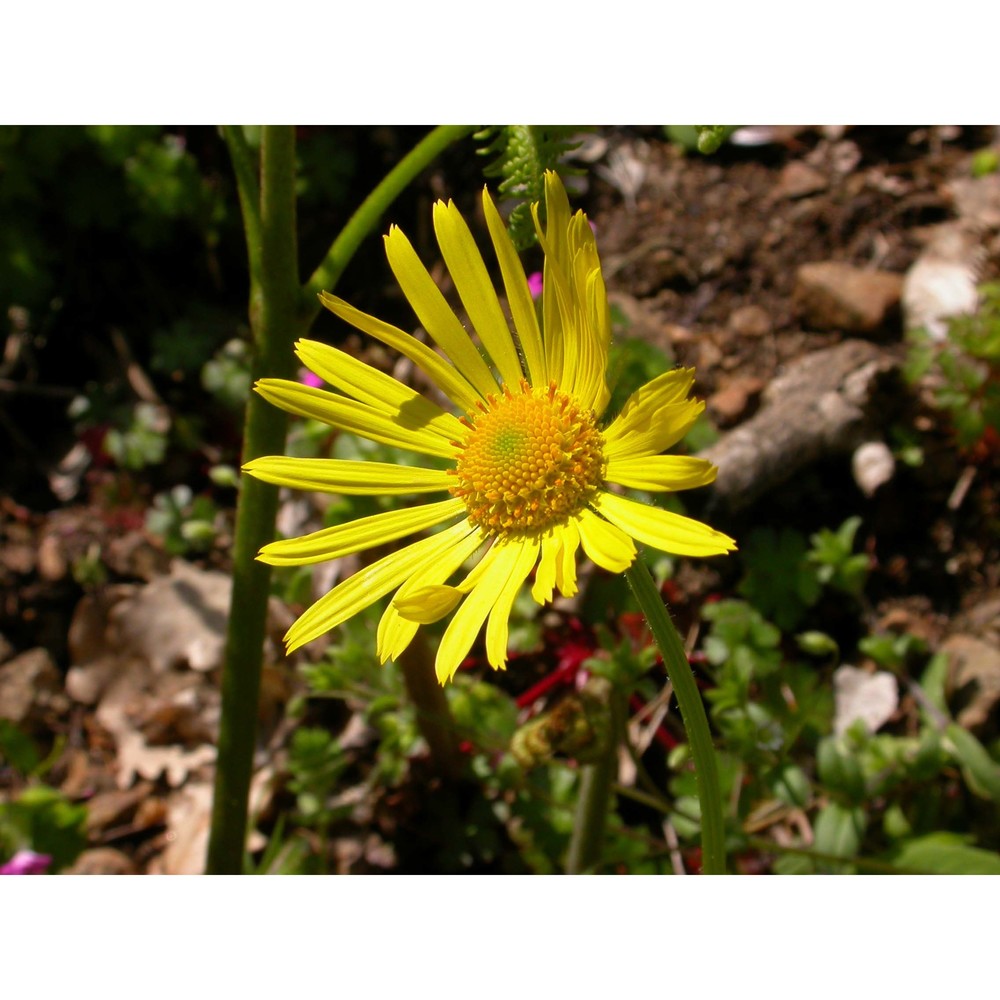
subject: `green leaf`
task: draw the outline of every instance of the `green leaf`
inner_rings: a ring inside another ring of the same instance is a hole
[[[894,864],[911,872],[925,874],[972,875],[1000,875],[1000,854],[970,846],[959,835],[942,832],[936,832],[906,843],[893,859]]]
[[[946,728],[946,735],[954,747],[955,755],[969,789],[977,796],[1000,803],[1000,765],[992,759],[983,745],[974,735],[954,722]]]
[[[826,737],[820,742],[817,752],[817,767],[820,780],[830,790],[839,792],[854,801],[861,801],[865,794],[865,781],[860,762],[838,738]]]
[[[796,635],[796,641],[802,651],[812,656],[821,657],[831,656],[835,658],[839,656],[839,646],[831,636],[821,631],[812,630]]]
[[[858,854],[866,825],[865,813],[861,807],[848,808],[832,801],[821,810],[814,824],[814,846],[817,852],[837,857],[850,858]]]

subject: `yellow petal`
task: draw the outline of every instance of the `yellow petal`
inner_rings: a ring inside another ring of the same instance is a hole
[[[552,599],[556,575],[556,567],[560,549],[559,537],[552,530],[548,530],[541,536],[540,543],[541,556],[539,561],[531,591],[532,596],[536,603],[542,604],[549,603]]]
[[[404,618],[400,611],[400,605],[410,611],[415,611],[407,603],[412,596],[428,589],[440,586],[484,543],[482,532],[472,532],[461,542],[454,545],[437,559],[429,562],[417,569],[399,589],[380,620],[377,635],[377,652],[381,663],[391,659],[397,659],[413,639],[419,624],[417,618]],[[435,595],[435,605],[432,610],[427,603],[415,613],[423,617],[440,612],[440,618],[447,614],[455,605],[448,606],[443,594]],[[458,600],[463,595],[455,588],[441,588],[458,592]],[[435,616],[427,620],[439,620]]]
[[[556,527],[552,530],[558,536],[560,545],[559,558],[556,567],[556,585],[561,594],[566,597],[572,597],[577,593],[576,554],[580,544],[580,534],[576,520],[570,519],[564,524]]]
[[[457,458],[459,451],[450,438],[429,427],[423,427],[411,421],[405,411],[393,419],[366,404],[319,389],[282,379],[260,379],[255,386],[256,391],[271,403],[299,416],[317,420],[372,440],[409,450],[451,459]]]
[[[482,397],[462,374],[431,348],[398,328],[362,312],[335,296],[322,291],[320,298],[323,305],[341,319],[397,351],[417,365],[452,402],[464,412],[473,409]]]
[[[604,455],[608,460],[647,455],[656,455],[675,444],[688,432],[705,408],[704,402],[690,400],[680,403],[671,403],[655,409],[651,407],[646,420],[642,421],[630,417],[628,421],[616,421],[604,431]]]
[[[694,369],[682,369],[678,368],[664,373],[634,391],[624,405],[620,413],[604,433],[607,440],[626,435],[648,426],[660,417],[660,410],[670,405],[684,402],[694,382]]]
[[[692,556],[708,556],[726,553],[736,548],[736,543],[729,537],[696,520],[633,501],[607,492],[600,492],[592,502],[598,512],[638,541],[664,552]]]
[[[422,493],[447,489],[454,484],[454,476],[444,470],[394,465],[386,463],[329,459],[309,459],[278,456],[264,456],[251,461],[243,466],[243,471],[265,482],[302,490],[350,495],[392,495]]]
[[[476,569],[486,564],[487,569],[477,574],[477,583],[456,612],[445,631],[438,649],[435,666],[438,680],[443,684],[452,678],[471,648],[490,611],[496,603],[521,555],[522,547],[519,543],[498,542],[493,545]]]
[[[563,596],[572,597],[577,593],[576,572],[576,553],[580,543],[580,536],[576,518],[562,524],[553,526],[541,536],[541,556],[531,592],[533,599],[541,605],[552,600],[554,586]]]
[[[388,260],[399,285],[421,323],[429,335],[445,352],[464,377],[484,397],[496,392],[498,385],[488,366],[403,233],[396,227],[392,227],[385,241]]]
[[[418,624],[431,624],[440,620],[456,608],[464,595],[458,588],[445,585],[428,585],[412,591],[407,597],[395,597],[392,604],[403,619]]]
[[[483,197],[484,213],[500,267],[509,306],[528,370],[529,381],[536,387],[547,386],[549,379],[545,362],[544,348],[534,305],[522,264],[507,229],[485,187]]]
[[[316,531],[300,537],[276,541],[265,545],[257,556],[258,560],[270,565],[306,565],[337,558],[373,547],[429,528],[466,512],[461,499],[450,499],[441,502],[414,507],[388,511]]]
[[[456,417],[390,376],[333,347],[315,341],[301,340],[296,343],[296,353],[305,366],[338,389],[395,419],[404,414],[408,424],[434,429],[452,441],[465,434],[465,429]]]
[[[527,576],[534,566],[537,559],[539,546],[538,540],[530,537],[521,540],[519,544],[519,552],[511,570],[509,578],[497,597],[489,615],[486,632],[486,650],[488,662],[495,669],[505,669],[509,636],[509,619],[513,604]]]
[[[453,202],[446,203],[439,201],[434,205],[433,216],[435,231],[443,257],[469,319],[505,383],[516,387],[523,376],[519,358],[506,320],[482,258],[467,225]]]
[[[633,563],[636,553],[631,537],[619,528],[598,516],[588,509],[583,509],[578,516],[578,525],[582,544],[585,552],[594,563],[612,572],[622,572]]]
[[[718,469],[708,460],[685,456],[642,455],[630,458],[609,459],[604,476],[607,481],[635,489],[648,491],[683,490],[707,485],[715,480]]]
[[[450,528],[391,553],[345,580],[317,601],[294,623],[285,636],[286,647],[289,653],[309,642],[352,617],[401,584],[422,566],[431,561],[442,558],[456,545],[461,545],[471,533],[479,533],[466,519]]]

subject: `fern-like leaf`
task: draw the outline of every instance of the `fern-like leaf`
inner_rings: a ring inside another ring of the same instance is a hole
[[[564,175],[568,172],[560,160],[580,144],[572,140],[580,131],[579,127],[563,126],[506,125],[488,127],[475,134],[476,140],[484,144],[479,154],[495,157],[484,170],[486,177],[502,177],[498,187],[499,193],[506,198],[516,199],[518,203],[508,218],[508,229],[518,250],[522,250],[533,244],[536,239],[530,208],[532,202],[543,202],[545,170],[553,169]]]

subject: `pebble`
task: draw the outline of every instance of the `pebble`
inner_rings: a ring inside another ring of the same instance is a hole
[[[899,303],[902,291],[903,280],[901,276],[890,272],[860,269],[844,263],[829,261],[801,265],[797,271],[794,297],[804,322],[814,330],[838,330],[850,333],[872,333],[883,327]]]

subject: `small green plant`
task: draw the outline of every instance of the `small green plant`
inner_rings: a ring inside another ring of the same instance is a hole
[[[170,426],[170,418],[165,409],[155,404],[142,402],[134,405],[128,425],[123,428],[111,428],[104,439],[104,447],[107,453],[120,467],[131,470],[138,470],[159,464],[163,461],[166,451]]]
[[[194,496],[189,486],[181,484],[167,492],[156,495],[146,517],[146,528],[152,534],[162,538],[165,550],[172,555],[183,555],[194,552],[205,552],[211,548],[218,533],[217,523],[219,512],[214,502],[207,496]]]
[[[836,531],[823,529],[811,536],[812,546],[807,557],[808,564],[814,568],[817,581],[823,585],[856,598],[860,597],[865,587],[870,567],[870,561],[868,555],[853,553],[856,533],[861,524],[861,518],[856,516],[847,519]]]
[[[41,758],[32,740],[9,721],[0,719],[0,757],[10,765],[17,789],[7,801],[0,799],[0,863],[22,850],[30,850],[50,857],[53,872],[69,866],[86,846],[86,806],[71,801],[59,790],[43,783],[43,777],[50,767],[53,755],[46,759]]]
[[[750,532],[743,546],[745,574],[738,587],[738,592],[749,600],[765,616],[771,618],[782,630],[791,630],[799,625],[808,609],[814,605],[820,596],[821,586],[813,566],[807,561],[807,547],[803,535],[791,528],[776,529],[763,526]]]
[[[925,330],[910,334],[910,350],[904,372],[910,382],[924,381],[931,389],[934,405],[949,415],[959,447],[968,451],[980,444],[991,443],[995,448],[997,435],[1000,431],[1000,282],[981,286],[981,306],[975,314],[955,317],[950,322],[946,339],[937,344]]]

